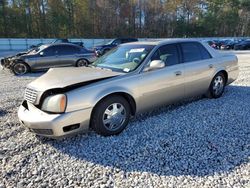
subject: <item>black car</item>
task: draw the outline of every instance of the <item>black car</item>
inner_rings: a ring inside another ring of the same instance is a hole
[[[221,45],[220,49],[223,50],[229,50],[234,49],[234,46],[239,43],[238,41],[234,40],[225,40],[227,41],[223,41],[221,44]]]
[[[214,40],[204,40],[204,42],[205,42],[210,46],[215,49],[219,49],[219,48],[217,44]]]
[[[22,75],[29,72],[40,70],[46,70],[53,67],[59,67],[74,66],[78,67],[82,66],[86,66],[96,60],[96,57],[94,51],[87,50],[87,49],[74,44],[68,43],[63,43],[57,44],[53,44],[43,45],[36,49],[22,55],[3,59],[2,64],[5,67],[10,69],[14,74],[18,75]]]
[[[103,55],[110,50],[115,47],[121,44],[125,43],[134,42],[138,41],[138,39],[134,38],[117,38],[113,40],[112,40],[106,44],[97,46],[94,47],[95,52],[97,56],[101,56]]]
[[[250,50],[250,39],[246,39],[248,40],[243,41],[238,44],[237,43],[234,47],[234,50]]]

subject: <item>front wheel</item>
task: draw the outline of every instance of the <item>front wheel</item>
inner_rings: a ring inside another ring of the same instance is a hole
[[[25,63],[19,62],[17,63],[15,63],[12,68],[13,69],[11,69],[14,74],[17,75],[22,75],[26,74],[29,70],[29,68]]]
[[[125,98],[118,96],[112,96],[103,100],[98,104],[97,105],[94,110],[91,119],[91,126],[95,131],[97,133],[104,136],[109,136],[118,134],[123,131],[123,130],[127,125],[129,121],[130,115],[131,113],[129,104]]]
[[[207,96],[210,98],[217,98],[221,97],[224,91],[226,85],[226,81],[225,76],[224,74],[220,72],[221,73],[216,74],[211,83],[209,89],[207,93]]]

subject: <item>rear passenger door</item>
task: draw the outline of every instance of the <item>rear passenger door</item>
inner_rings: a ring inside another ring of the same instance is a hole
[[[197,42],[186,42],[180,44],[182,51],[182,57],[184,65],[185,89],[185,93],[186,97],[188,97],[197,96],[205,93],[208,89],[214,73],[214,63],[212,58],[210,54],[206,49],[204,46]]]

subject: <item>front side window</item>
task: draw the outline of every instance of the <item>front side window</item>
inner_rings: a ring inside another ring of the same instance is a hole
[[[164,62],[165,64],[165,66],[170,66],[175,65],[179,63],[178,54],[178,50],[176,45],[172,44],[168,45],[165,45],[159,48],[153,55],[151,59],[151,61],[156,60],[160,60]]]
[[[151,45],[124,45],[113,49],[101,57],[91,65],[93,66],[101,68],[105,68],[110,69],[114,71],[125,72],[130,72],[136,69],[143,61],[150,52],[155,46]]]
[[[49,47],[45,49],[44,49],[43,53],[44,51],[44,56],[54,56],[58,50],[59,49],[55,46],[51,46],[53,47]]]

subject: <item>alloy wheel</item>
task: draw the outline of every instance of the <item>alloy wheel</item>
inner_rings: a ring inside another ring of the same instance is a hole
[[[16,75],[22,75],[26,73],[27,71],[27,66],[25,66],[25,65],[21,63],[16,63],[18,64],[14,65],[13,69]]]

